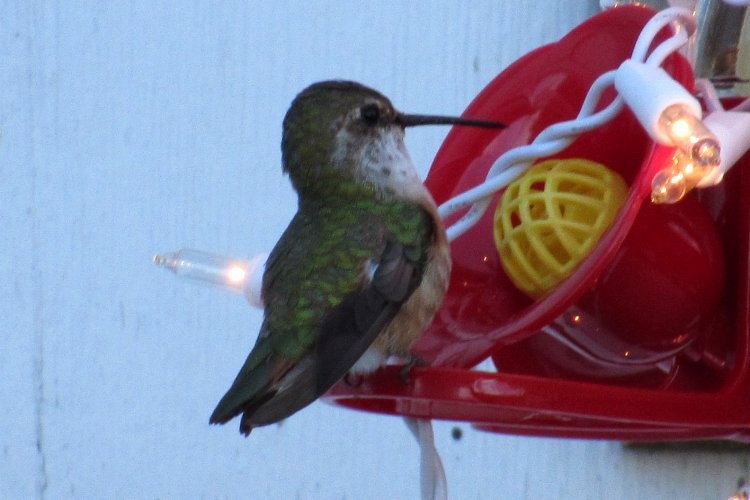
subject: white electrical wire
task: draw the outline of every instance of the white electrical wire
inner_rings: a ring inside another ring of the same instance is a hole
[[[718,111],[724,111],[724,107],[713,84],[707,79],[697,79],[695,84],[697,93],[701,96],[708,112],[711,113]]]
[[[404,417],[404,421],[418,442],[420,447],[420,473],[421,495],[422,500],[447,500],[447,483],[445,471],[440,456],[434,443],[434,434],[431,420]]]
[[[595,80],[585,98],[578,115],[575,119],[554,124],[546,128],[530,144],[514,148],[501,155],[491,166],[483,183],[458,195],[442,204],[437,211],[443,219],[469,206],[467,212],[447,229],[449,242],[453,240],[471,228],[485,213],[493,195],[517,178],[537,159],[555,154],[570,145],[579,135],[599,127],[612,120],[624,106],[622,99],[618,96],[602,110],[594,112],[604,91],[613,86],[615,70],[601,75]],[[631,59],[655,67],[661,65],[666,58],[685,44],[696,28],[695,19],[689,10],[677,6],[656,13],[644,26],[634,46]],[[649,53],[649,49],[657,36],[668,24],[673,26],[673,34]]]
[[[673,51],[679,49],[695,31],[696,27],[696,21],[691,11],[685,8],[679,7],[672,7],[663,10],[655,14],[647,23],[642,30],[634,46],[631,58],[637,61],[645,61],[648,53],[649,48],[660,31],[668,25],[672,25],[674,33],[671,37],[659,45],[667,44],[668,46],[678,42],[670,41],[676,39],[683,41],[672,48]],[[651,63],[661,64],[661,62],[652,61]],[[680,27],[684,28],[687,33],[684,33]],[[658,46],[653,53],[658,53]]]

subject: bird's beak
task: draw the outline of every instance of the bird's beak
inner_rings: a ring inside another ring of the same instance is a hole
[[[478,120],[447,116],[421,115],[398,113],[396,117],[396,123],[403,127],[426,125],[460,125],[487,128],[501,129],[507,126],[502,123],[482,120]]]

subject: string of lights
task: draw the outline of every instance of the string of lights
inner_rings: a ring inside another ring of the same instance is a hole
[[[702,115],[700,104],[687,90],[671,78],[660,66],[667,57],[685,45],[696,28],[695,18],[686,8],[672,7],[655,14],[641,31],[630,58],[617,69],[604,73],[594,81],[575,119],[554,124],[542,131],[530,144],[511,149],[496,160],[489,170],[485,182],[443,203],[439,208],[440,217],[446,218],[468,207],[467,212],[447,229],[450,241],[464,233],[482,217],[494,195],[523,173],[537,159],[559,153],[579,136],[609,122],[627,105],[636,115],[642,125],[656,142],[679,148],[678,160],[656,176],[653,185],[652,200],[657,203],[673,203],[681,198],[705,176],[718,166],[721,148],[718,140],[701,121]],[[604,91],[613,86],[619,92],[616,98],[602,110],[594,112]],[[648,52],[656,36],[665,26],[671,26],[674,34]]]

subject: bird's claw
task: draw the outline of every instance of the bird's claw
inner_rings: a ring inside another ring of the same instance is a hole
[[[412,369],[416,366],[420,366],[427,365],[427,362],[422,358],[416,355],[411,354],[406,362],[400,369],[398,374],[400,381],[406,385],[410,385],[410,376]]]
[[[345,384],[351,387],[356,387],[362,384],[363,380],[363,376],[361,374],[357,374],[350,372],[348,372],[344,375],[343,380]]]

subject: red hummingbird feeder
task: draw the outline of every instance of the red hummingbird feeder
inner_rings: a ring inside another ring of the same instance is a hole
[[[630,111],[625,109],[607,124],[582,135],[554,158],[584,158],[607,166],[627,182],[627,194],[609,229],[572,273],[549,292],[535,299],[520,291],[504,270],[493,239],[493,217],[499,195],[479,221],[452,243],[453,268],[450,286],[440,311],[413,350],[430,365],[414,367],[406,384],[397,377],[398,367],[383,368],[354,387],[340,381],[325,397],[330,402],[355,409],[427,419],[441,419],[470,422],[480,430],[526,435],[647,441],[721,438],[750,441],[749,269],[750,211],[750,178],[742,167],[750,161],[750,154],[741,158],[718,186],[691,192],[675,205],[651,204],[652,178],[670,159],[674,149],[654,143]],[[492,81],[467,108],[465,116],[495,118],[509,124],[502,132],[454,127],[439,150],[426,181],[438,205],[483,182],[492,162],[511,148],[526,144],[551,124],[574,117],[595,79],[628,58],[640,32],[655,12],[642,6],[612,8],[593,17],[556,43],[539,48],[515,62]],[[672,53],[661,66],[688,91],[696,87],[692,68],[684,57]],[[497,372],[477,371],[472,368],[490,358]],[[728,108],[740,101],[723,99]]]

